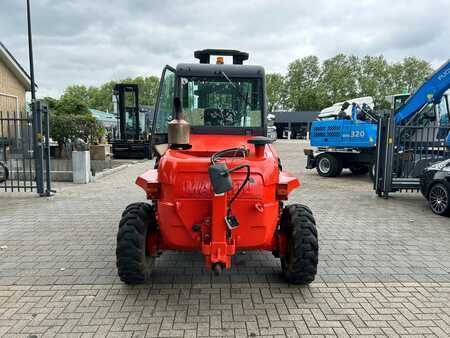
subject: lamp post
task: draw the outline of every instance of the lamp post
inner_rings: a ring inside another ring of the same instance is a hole
[[[32,43],[32,36],[31,21],[31,17],[30,0],[27,0],[27,15],[28,37],[29,57],[30,69],[31,91],[32,103],[34,103],[36,99],[35,85],[34,72],[33,48]]]
[[[40,109],[37,109],[36,100],[36,95],[34,73],[33,49],[32,42],[31,15],[30,0],[27,0],[27,15],[28,37],[30,71],[31,91],[31,96],[32,100],[31,104],[32,114],[32,123],[33,143],[34,147],[33,151],[35,162],[35,173],[37,193],[42,196],[44,192],[43,157],[43,150],[42,143],[43,139],[42,134],[42,122],[40,114]]]

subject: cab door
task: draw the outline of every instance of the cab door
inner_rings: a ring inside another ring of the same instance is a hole
[[[437,133],[437,137],[438,141],[444,141],[448,147],[450,144],[450,112],[448,99],[448,95],[444,95],[442,98],[440,103],[435,107],[436,111],[436,121],[439,128]]]
[[[153,145],[164,144],[168,142],[167,133],[168,122],[172,120],[174,111],[173,107],[173,103],[175,95],[175,69],[167,64],[162,73],[159,87],[158,96],[156,102],[152,125],[152,131],[150,140],[153,154]]]

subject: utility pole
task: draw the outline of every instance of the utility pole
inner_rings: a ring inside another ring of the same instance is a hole
[[[27,0],[27,15],[28,37],[29,56],[30,68],[31,92],[32,103],[31,104],[33,121],[32,122],[34,152],[36,185],[38,194],[43,195],[44,193],[43,159],[42,136],[42,122],[40,114],[40,109],[36,109],[36,90],[34,72],[34,67],[33,50],[32,39],[31,16],[30,0]]]
[[[30,0],[27,0],[27,18],[28,34],[29,56],[30,69],[31,87],[31,92],[32,102],[34,103],[36,99],[35,83],[34,74],[34,67],[33,52],[32,39],[31,18]]]

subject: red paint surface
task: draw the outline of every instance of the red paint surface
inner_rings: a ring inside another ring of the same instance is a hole
[[[279,172],[277,155],[271,145],[266,145],[263,153],[255,154],[255,147],[247,142],[250,136],[221,135],[191,135],[192,149],[182,151],[169,149],[160,160],[158,170],[150,170],[138,177],[136,183],[146,191],[149,184],[161,183],[160,199],[156,201],[161,240],[159,250],[169,249],[174,250],[198,250],[203,252],[208,267],[217,262],[222,263],[229,269],[231,262],[230,257],[238,250],[261,249],[284,252],[284,248],[279,248],[280,242],[276,233],[280,212],[279,202],[275,197],[277,183],[287,184],[289,192],[301,185],[295,177],[285,172]],[[224,196],[214,196],[207,172],[212,154],[224,149],[244,146],[249,150],[249,155],[245,158],[230,157],[221,159],[230,168],[243,164],[250,164],[252,183],[247,183],[244,189],[232,206],[232,213],[238,220],[240,225],[228,237],[224,217],[227,202],[244,180],[246,173],[245,168],[231,174],[233,181],[233,190]],[[193,225],[199,225],[202,231],[196,233],[193,229]]]

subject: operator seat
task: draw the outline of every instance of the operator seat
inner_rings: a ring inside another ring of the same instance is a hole
[[[220,125],[221,114],[220,113],[219,109],[215,108],[206,108],[204,111],[204,122],[205,126],[215,126]]]
[[[205,126],[234,126],[236,122],[234,118],[234,114],[235,113],[230,110],[226,109],[221,110],[217,108],[206,108],[204,111],[204,122]]]

